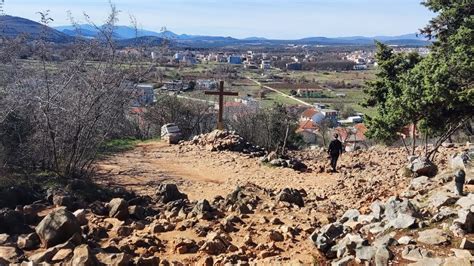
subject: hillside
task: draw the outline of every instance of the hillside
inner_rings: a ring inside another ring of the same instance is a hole
[[[15,37],[23,35],[29,40],[37,40],[41,38],[47,41],[58,43],[66,43],[72,41],[73,39],[71,36],[49,27],[46,27],[41,24],[24,18],[5,15],[0,16],[0,36],[9,37]]]
[[[86,262],[110,265],[157,265],[172,263],[177,265],[274,264],[308,265],[315,263],[341,265],[404,265],[417,262],[421,265],[470,265],[470,249],[474,248],[474,213],[471,208],[474,204],[472,194],[458,196],[452,193],[452,172],[445,159],[465,148],[461,146],[443,147],[438,158],[439,174],[432,178],[407,176],[404,170],[406,159],[403,149],[378,147],[365,151],[347,153],[342,156],[340,173],[327,173],[327,160],[323,151],[302,151],[291,153],[309,166],[310,171],[298,172],[288,168],[273,167],[246,153],[229,150],[223,147],[232,147],[232,139],[212,133],[179,145],[171,146],[163,142],[152,141],[140,144],[134,149],[104,158],[96,164],[99,175],[94,177],[100,188],[76,179],[64,188],[48,189],[43,198],[22,207],[7,192],[0,193],[0,199],[19,210],[4,209],[0,216],[0,258],[0,262],[19,262],[28,260],[38,263],[73,263]],[[24,190],[17,190],[15,195],[24,202],[30,199]],[[28,226],[18,220],[21,215],[28,217]],[[465,190],[471,194],[474,187],[467,185]],[[472,177],[472,169],[469,165],[468,177]]]

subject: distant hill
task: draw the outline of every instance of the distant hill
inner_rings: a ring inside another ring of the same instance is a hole
[[[164,39],[159,37],[149,36],[144,36],[142,37],[134,38],[117,40],[117,45],[120,47],[142,46],[149,46],[147,47],[159,46],[163,44]]]
[[[201,48],[207,48],[231,46],[247,46],[251,45],[268,46],[279,46],[291,44],[310,45],[373,45],[376,40],[392,45],[413,46],[425,46],[431,43],[422,37],[415,34],[408,34],[397,36],[377,36],[373,37],[355,36],[330,38],[326,37],[310,37],[297,40],[273,40],[260,37],[252,37],[241,39],[231,37],[215,36],[208,36],[181,34],[180,35],[170,31],[156,32],[142,29],[136,30],[132,27],[124,26],[116,26],[113,36],[121,46],[146,45],[158,45],[162,43],[164,39],[172,40],[172,44],[180,47]],[[0,17],[0,36],[15,37],[23,34],[32,40],[38,39],[42,37],[48,41],[59,43],[65,43],[73,41],[76,37],[87,38],[100,38],[100,31],[96,27],[86,24],[75,26],[61,26],[53,28],[45,27],[39,23],[27,19],[5,15]]]
[[[72,41],[74,38],[64,33],[52,28],[43,26],[43,25],[37,22],[29,20],[24,18],[5,15],[1,15],[0,18],[0,36],[9,37],[15,37],[23,35],[28,39],[33,40],[37,40],[41,38],[47,41],[59,43],[66,43]]]

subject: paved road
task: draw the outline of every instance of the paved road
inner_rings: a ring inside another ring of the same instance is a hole
[[[247,77],[247,79],[266,89],[267,89],[280,94],[287,98],[289,98],[302,104],[308,106],[313,106],[313,105],[295,97],[287,94],[283,92],[268,86],[264,85],[263,85],[258,81],[249,77]]]

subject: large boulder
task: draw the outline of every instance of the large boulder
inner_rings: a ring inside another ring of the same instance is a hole
[[[72,213],[64,209],[57,209],[49,214],[40,222],[36,228],[36,232],[38,235],[42,243],[46,248],[54,246],[65,242],[74,235],[81,232],[81,228],[77,219]]]
[[[159,200],[163,203],[167,203],[178,200],[183,199],[183,200],[188,199],[187,195],[183,193],[180,192],[175,184],[162,184],[158,186],[158,190],[156,194]]]
[[[416,221],[416,219],[419,215],[419,211],[417,207],[411,203],[411,201],[407,199],[398,199],[396,196],[389,198],[385,204],[384,209],[385,218],[389,222],[387,227],[392,227],[398,229],[403,229],[408,228],[414,225]]]
[[[277,197],[278,201],[288,202],[289,203],[294,204],[300,207],[304,207],[304,202],[303,197],[299,191],[295,189],[289,188],[285,188],[279,193]]]
[[[125,220],[129,217],[128,202],[121,198],[114,198],[108,203],[109,211],[109,217],[114,218],[121,220]]]
[[[436,175],[438,170],[436,166],[432,162],[425,158],[417,158],[412,161],[409,166],[410,170],[418,176],[422,176],[433,177]]]

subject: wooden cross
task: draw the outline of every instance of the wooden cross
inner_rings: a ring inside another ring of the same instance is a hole
[[[205,91],[206,96],[207,95],[218,95],[219,97],[219,103],[218,118],[217,129],[222,130],[224,129],[223,119],[224,103],[224,96],[238,96],[238,93],[234,92],[228,92],[224,91],[224,81],[220,81],[219,89],[216,93],[216,91]]]

